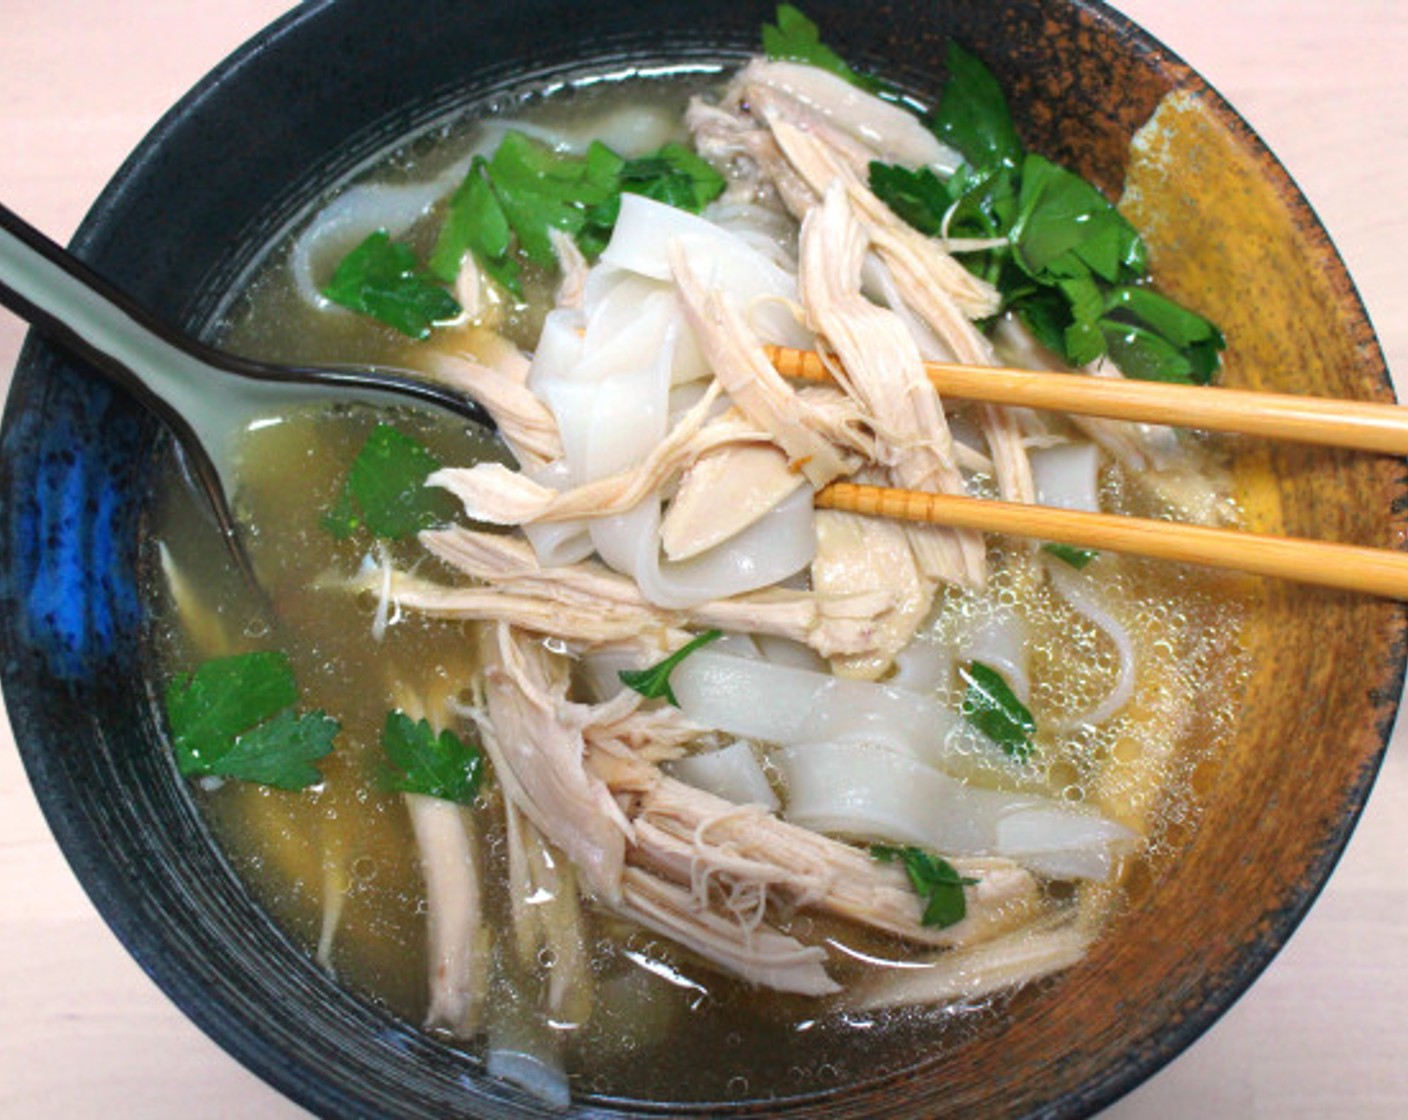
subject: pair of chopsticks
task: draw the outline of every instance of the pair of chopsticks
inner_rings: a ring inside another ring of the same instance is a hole
[[[1223,568],[1408,601],[1408,553],[1161,521],[837,482],[817,494],[817,507],[1046,540],[1077,546]],[[1294,396],[1238,390],[982,367],[926,363],[929,378],[942,397],[1275,438],[1396,455],[1408,455],[1408,410],[1396,405]],[[782,376],[827,382],[832,378],[820,354],[771,346],[768,355]]]

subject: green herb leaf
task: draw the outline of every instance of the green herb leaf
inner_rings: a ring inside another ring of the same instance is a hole
[[[385,229],[371,234],[341,261],[323,292],[327,298],[349,309],[375,318],[410,337],[423,340],[428,337],[435,323],[453,319],[462,312],[456,300],[420,264],[410,246],[392,241]]]
[[[961,713],[971,724],[998,744],[1007,753],[1020,761],[1025,761],[1034,748],[1033,737],[1037,728],[1033,717],[997,671],[980,662],[975,661],[961,674],[969,685],[961,705]]]
[[[424,445],[390,425],[378,423],[351,466],[345,486],[334,506],[324,515],[321,525],[335,537],[345,538],[364,527],[378,537],[401,540],[454,517],[454,502],[445,492],[424,485],[429,475],[440,468],[440,463]]]
[[[988,171],[998,168],[1017,168],[1021,163],[1023,151],[1005,96],[997,80],[982,62],[955,42],[950,41],[947,50],[948,79],[940,103],[929,124],[938,138],[957,150],[977,169]]]
[[[1091,270],[1109,283],[1141,278],[1147,263],[1146,251],[1137,232],[1094,186],[1066,169],[1033,153],[1023,159],[1017,218],[1009,234],[1016,246],[1015,260],[1035,278],[1076,277]]]
[[[523,297],[518,261],[511,255],[513,235],[508,221],[487,177],[487,161],[480,157],[474,160],[463,182],[451,198],[437,242],[429,261],[430,271],[447,283],[455,283],[465,255],[469,251],[489,276],[516,297]]]
[[[282,652],[257,652],[205,661],[193,674],[176,679],[166,692],[166,710],[179,769],[186,775],[216,775],[298,791],[323,779],[311,762],[328,754],[340,725],[320,712],[296,715],[291,711],[300,696],[288,659]]]
[[[554,227],[575,236],[582,229],[589,209],[607,201],[617,189],[616,184],[603,178],[599,161],[560,152],[513,130],[506,134],[486,168],[495,194],[526,258],[542,268],[553,268],[557,262],[547,231]]]
[[[339,722],[321,711],[299,714],[285,711],[238,737],[231,749],[213,765],[210,772],[217,775],[296,791],[322,782],[322,773],[311,763],[331,753],[334,738],[340,730]]]
[[[765,53],[770,59],[805,63],[820,68],[862,88],[871,88],[872,83],[852,69],[833,49],[821,42],[818,27],[797,8],[789,4],[782,4],[777,7],[776,24],[763,24],[762,41]]]
[[[876,161],[869,165],[869,184],[873,193],[901,218],[917,230],[932,236],[940,233],[944,216],[952,204],[949,190],[930,168],[912,170],[899,165],[890,165]]]
[[[922,925],[944,928],[957,924],[966,916],[966,900],[963,887],[978,884],[978,879],[961,876],[952,865],[940,857],[914,846],[898,847],[874,844],[869,849],[872,858],[885,863],[902,862],[913,888],[924,903]]]
[[[463,804],[472,803],[483,781],[484,759],[477,745],[467,742],[447,729],[437,734],[428,720],[414,721],[402,711],[388,712],[382,734],[381,744],[396,770],[388,776],[387,788],[397,791],[421,794]]]
[[[1127,375],[1157,380],[1185,380],[1198,384],[1207,384],[1218,367],[1225,340],[1218,328],[1204,317],[1146,287],[1122,286],[1109,291],[1104,297],[1106,313],[1101,323],[1112,355],[1118,350],[1124,355],[1125,361],[1115,360]],[[1142,340],[1149,336],[1157,337],[1165,345],[1152,352]],[[1178,360],[1170,360],[1166,354],[1170,349],[1178,354]],[[1124,331],[1125,326],[1137,328],[1135,332]]]
[[[619,169],[618,178],[622,192],[636,193],[692,213],[698,213],[727,187],[724,178],[707,162],[681,143],[671,142],[653,154],[625,162]]]
[[[618,675],[623,684],[649,699],[664,698],[669,704],[678,707],[678,702],[670,686],[669,679],[671,673],[687,656],[704,645],[721,637],[722,631],[714,629],[702,633],[665,659],[653,666],[640,670],[620,670]]]
[[[1043,550],[1074,568],[1081,571],[1099,556],[1099,551],[1079,548],[1058,542],[1048,542],[1042,546]]]

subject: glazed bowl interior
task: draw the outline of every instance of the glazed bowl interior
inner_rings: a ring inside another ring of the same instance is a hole
[[[105,918],[158,983],[220,1044],[287,1094],[325,1116],[531,1116],[538,1108],[482,1075],[479,1061],[429,1038],[334,983],[258,909],[212,840],[169,758],[143,669],[142,541],[163,434],[146,414],[55,348],[29,340],[6,409],[0,489],[5,697],[28,770],[56,835]],[[1193,774],[1202,808],[1176,855],[1130,886],[1130,903],[1082,965],[1021,995],[1007,1014],[896,1075],[820,1095],[775,1093],[740,1110],[812,1117],[1086,1114],[1131,1088],[1188,1045],[1254,979],[1299,921],[1332,868],[1372,782],[1402,687],[1404,609],[1385,602],[1247,578],[1241,588],[1254,607],[1236,653],[1250,674],[1228,750]],[[147,138],[87,217],[74,246],[95,268],[167,320],[208,334],[236,282],[303,206],[393,142],[467,104],[493,104],[518,90],[663,63],[715,63],[752,52],[772,5],[640,3],[476,5],[424,0],[410,19],[398,3],[307,3],[224,63]],[[989,4],[806,5],[842,54],[928,99],[942,80],[943,43],[952,35],[988,62],[1009,92],[1025,143],[1118,195],[1150,244],[1156,278],[1169,293],[1208,312],[1229,337],[1224,384],[1392,400],[1380,351],[1343,266],[1283,169],[1190,68],[1099,4],[1005,0]],[[1301,448],[1234,444],[1236,494],[1249,528],[1389,547],[1403,544],[1403,463]],[[580,1116],[673,1110],[583,1095],[573,1107]]]

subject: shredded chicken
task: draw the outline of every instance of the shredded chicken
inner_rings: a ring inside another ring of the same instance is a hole
[[[959,874],[980,880],[966,891],[969,913],[960,923],[942,928],[921,924],[922,906],[901,868],[877,862],[862,850],[781,820],[757,806],[739,806],[674,779],[636,759],[592,753],[588,765],[618,794],[635,830],[629,858],[689,885],[701,905],[706,904],[710,879],[726,884],[735,906],[756,906],[751,920],[757,920],[766,903],[777,903],[789,908],[814,908],[918,942],[934,945],[960,945],[988,938],[1031,916],[1037,903],[1036,883],[1030,873],[1003,859],[952,859]]]
[[[581,728],[562,719],[568,680],[542,646],[500,623],[485,650],[485,710],[472,712],[504,793],[550,842],[560,848],[580,871],[588,887],[606,900],[619,901],[626,840],[633,831],[602,782],[586,772],[583,761],[584,741]]]
[[[824,970],[825,950],[817,946],[808,946],[764,923],[749,929],[729,917],[696,906],[692,892],[638,868],[626,868],[621,902],[615,907],[618,912],[653,931],[667,937],[735,976],[779,991],[816,996],[838,993],[841,987]]]
[[[649,604],[633,581],[593,561],[543,568],[527,542],[504,535],[452,528],[422,532],[420,542],[435,556],[489,587],[449,588],[400,572],[369,571],[341,584],[347,591],[385,591],[400,607],[439,617],[512,621],[518,627],[588,645],[642,641],[657,649],[683,643],[686,628],[713,628],[769,634],[805,643],[824,656],[873,653],[877,638],[874,616],[888,606],[888,596],[860,593],[823,597],[810,592],[773,589],[707,602],[686,610],[672,611]]]
[[[813,406],[812,399],[798,394],[773,368],[756,336],[729,296],[720,290],[706,288],[694,274],[683,253],[672,247],[669,260],[687,318],[717,379],[739,411],[764,430],[789,457],[789,464],[818,488],[856,468],[869,445],[859,413],[840,419],[832,413]]]
[[[918,349],[899,317],[869,301],[860,293],[861,272],[867,245],[865,233],[840,182],[832,182],[821,205],[809,213],[802,225],[800,291],[811,325],[833,347],[842,364],[836,375],[845,390],[862,405],[879,437],[878,461],[887,469],[893,482],[904,488],[931,492],[964,493],[963,479],[955,463],[952,442],[939,398],[926,376]],[[985,578],[985,547],[980,533],[925,526],[906,529],[923,572],[930,579],[981,587]]]
[[[441,350],[430,350],[424,355],[423,364],[429,373],[475,400],[485,408],[518,462],[525,470],[535,470],[562,456],[563,450],[557,423],[549,409],[514,375]]]

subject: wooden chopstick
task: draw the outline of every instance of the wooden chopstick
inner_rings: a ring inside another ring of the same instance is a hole
[[[825,487],[816,495],[816,507],[1039,539],[1077,546],[1217,567],[1402,600],[1408,599],[1408,553],[1162,521],[966,497],[836,482]]]
[[[1232,389],[987,367],[925,363],[929,377],[940,396],[1124,420],[1244,434],[1399,455],[1408,455],[1408,409],[1397,405],[1299,396]],[[832,380],[820,355],[810,351],[768,346],[769,357],[783,376],[816,381]]]

